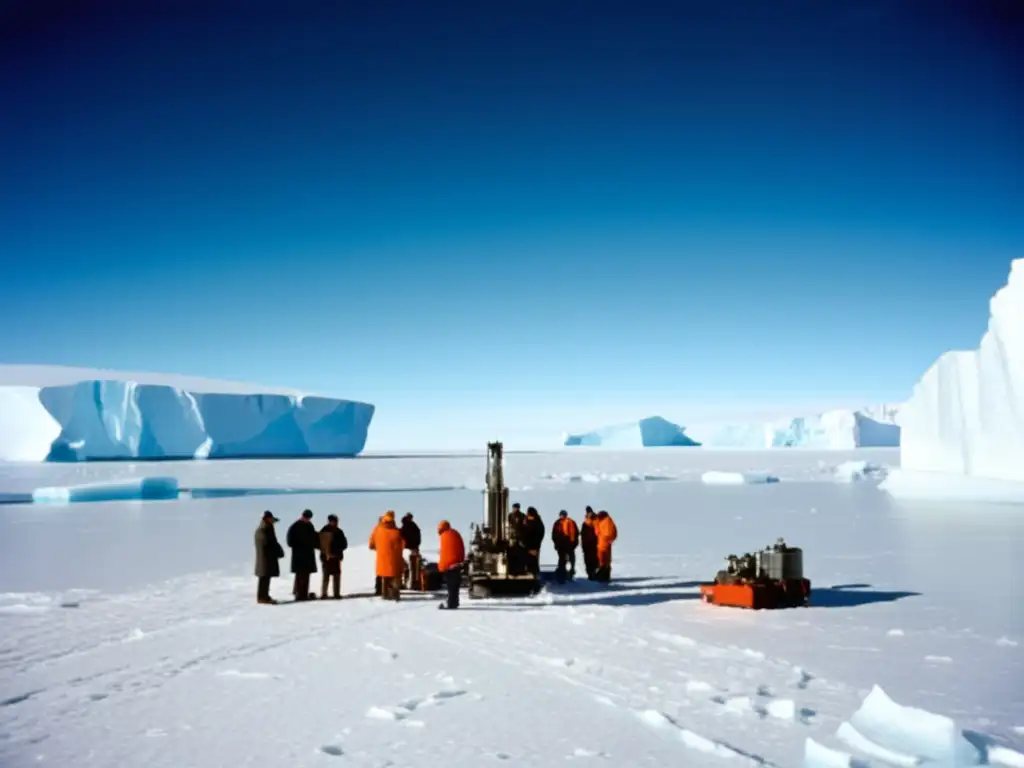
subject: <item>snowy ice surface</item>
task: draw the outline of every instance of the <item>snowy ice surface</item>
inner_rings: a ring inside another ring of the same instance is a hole
[[[290,392],[282,393],[251,385],[151,374],[135,374],[51,366],[0,366],[0,461],[77,461],[136,458],[140,459],[250,457],[349,456],[362,452],[375,408],[369,404]]]
[[[364,592],[372,586],[372,560],[364,541],[381,510],[413,511],[424,530],[424,555],[436,558],[435,523],[444,516],[464,532],[482,515],[480,490],[412,491],[480,483],[484,455],[336,460],[0,465],[0,492],[146,476],[175,476],[186,489],[223,489],[226,497],[69,505],[0,504],[0,764],[163,768],[236,766],[564,766],[567,761],[619,766],[801,766],[807,753],[850,754],[850,760],[822,765],[883,766],[839,739],[844,722],[877,745],[919,758],[931,749],[922,729],[902,716],[894,735],[871,729],[857,713],[876,684],[898,704],[949,718],[995,761],[1012,766],[1024,745],[1024,589],[1017,566],[1024,516],[1017,513],[979,515],[971,505],[938,509],[894,501],[871,482],[835,483],[835,464],[860,458],[883,467],[897,462],[897,452],[712,452],[647,449],[633,452],[508,454],[508,480],[514,500],[539,507],[548,527],[561,507],[578,517],[586,504],[611,511],[618,526],[613,585],[551,585],[537,598],[464,602],[460,612],[437,611],[437,598],[409,594],[399,605],[368,599],[271,607],[256,606],[251,537],[263,508],[282,516],[279,533],[308,506],[319,524],[336,511],[352,545],[344,562],[343,592]],[[814,607],[774,612],[716,608],[698,600],[697,583],[712,577],[728,554],[768,545],[779,536],[802,549]],[[724,488],[699,482],[706,470],[772,474],[782,483]],[[588,483],[551,479],[581,474],[672,477],[668,480]],[[279,599],[289,594],[288,558],[271,590]],[[246,489],[276,489],[295,493],[245,496]],[[555,555],[546,541],[541,563],[550,570]],[[359,491],[316,493],[341,486]]]
[[[993,503],[1024,504],[1024,482],[939,472],[894,469],[878,487],[900,500],[932,501],[946,503],[963,503],[969,501]]]
[[[900,428],[895,422],[900,406],[882,405],[853,410],[835,409],[818,414],[752,423],[728,423],[694,424],[681,427],[661,417],[652,417],[635,422],[610,426],[580,434],[563,434],[564,446],[599,446],[616,449],[675,446],[699,446],[710,448],[755,449],[794,447],[827,450],[847,450],[860,447],[896,447],[900,445]]]
[[[1024,258],[1013,261],[1007,284],[991,298],[989,324],[977,350],[947,352],[925,373],[898,416],[902,429],[901,465],[904,470],[919,472],[940,472],[971,477],[1024,483]]]

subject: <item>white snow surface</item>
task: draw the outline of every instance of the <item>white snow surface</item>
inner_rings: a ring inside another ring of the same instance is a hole
[[[363,450],[375,408],[371,404],[271,389],[257,385],[189,378],[162,374],[143,374],[52,366],[0,365],[0,460],[33,462],[139,458],[143,459],[231,457],[355,456]]]
[[[815,414],[776,418],[765,421],[745,422],[722,421],[689,423],[679,426],[659,417],[608,426],[577,434],[562,433],[561,443],[568,446],[598,446],[618,450],[673,444],[682,447],[688,440],[707,448],[747,449],[751,450],[792,447],[822,450],[848,450],[861,447],[898,447],[900,443],[900,428],[897,422],[900,405],[883,404],[854,409],[834,409]],[[644,429],[644,422],[659,421],[663,426],[659,429]]]
[[[1024,483],[1024,259],[1013,260],[1007,283],[991,298],[988,328],[976,351],[953,351],[942,355],[915,386],[912,395],[899,414],[899,421],[902,428],[901,467],[908,471],[946,473],[976,478]]]
[[[566,762],[626,766],[882,766],[879,749],[928,765],[969,765],[944,760],[943,745],[1000,765],[1021,765],[1024,738],[1024,590],[1016,563],[1024,516],[966,506],[922,507],[895,501],[872,482],[836,483],[837,464],[860,459],[884,468],[899,460],[896,450],[836,452],[710,452],[648,449],[629,453],[509,453],[506,466],[513,499],[539,508],[549,529],[559,509],[607,508],[618,524],[612,585],[550,585],[537,598],[470,602],[456,612],[437,611],[437,597],[408,593],[398,605],[369,598],[272,607],[256,605],[252,536],[263,508],[280,515],[279,537],[306,506],[320,526],[329,512],[338,513],[351,545],[344,562],[343,592],[372,591],[373,567],[365,539],[382,510],[413,511],[424,532],[424,555],[436,558],[435,524],[444,517],[465,533],[481,515],[484,454],[287,461],[162,462],[158,464],[0,464],[0,492],[13,496],[42,488],[171,476],[192,493],[173,500],[83,503],[66,506],[0,503],[0,764],[216,768],[223,766],[564,766]],[[765,546],[781,536],[802,549],[814,592],[812,608],[754,612],[709,606],[698,599],[697,583],[712,578],[726,555]],[[725,488],[700,482],[705,471],[770,474],[782,482]],[[287,556],[271,592],[284,599],[291,583]],[[550,570],[555,555],[546,541],[541,563]],[[587,474],[599,482],[564,480]]]

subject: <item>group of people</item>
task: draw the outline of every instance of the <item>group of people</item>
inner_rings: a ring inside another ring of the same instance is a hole
[[[314,600],[317,596],[310,588],[311,575],[316,573],[318,557],[322,570],[320,599],[341,599],[341,567],[348,541],[336,515],[329,514],[325,525],[318,531],[312,521],[313,513],[307,509],[288,529],[285,542],[291,550],[292,591],[295,601]],[[559,559],[555,575],[559,582],[576,575],[576,547],[582,548],[587,579],[600,582],[610,581],[612,545],[617,538],[617,525],[606,511],[595,512],[588,505],[581,527],[563,509],[552,528],[551,539]],[[380,517],[369,537],[368,547],[376,553],[375,594],[387,600],[399,600],[403,583],[417,584],[420,576],[422,533],[411,512],[405,515],[398,527],[393,510]],[[276,534],[275,524],[280,521],[269,510],[264,512],[255,534],[257,591],[257,601],[261,604],[277,604],[270,594],[270,580],[280,576],[279,560],[286,556]],[[466,556],[464,539],[445,519],[438,524],[439,552],[437,567],[447,592],[447,600],[439,606],[445,609],[458,609],[462,567]],[[545,526],[536,508],[530,507],[523,514],[520,503],[515,503],[508,519],[510,538],[525,550],[527,569],[540,578],[540,551],[544,542]],[[405,559],[404,550],[409,550],[409,561]]]
[[[587,505],[581,529],[565,510],[560,511],[558,519],[553,526],[551,539],[559,559],[555,573],[557,581],[574,578],[576,569],[576,550],[578,546],[582,549],[585,571],[589,580],[607,583],[611,577],[611,568],[612,546],[617,537],[617,527],[612,517],[604,510],[595,513],[591,507]]]
[[[313,513],[307,509],[288,529],[285,542],[291,550],[292,591],[295,601],[315,600],[318,596],[310,590],[311,575],[317,572],[318,554],[322,569],[320,599],[334,599],[341,599],[341,565],[349,543],[334,513],[328,516],[326,525],[318,531],[312,521]],[[378,521],[369,538],[368,547],[376,553],[376,580],[375,593],[385,599],[399,600],[403,580],[416,579],[420,558],[421,532],[411,513],[404,515],[401,528],[395,525],[395,513],[389,510]],[[271,580],[280,576],[280,560],[286,555],[277,537],[275,526],[280,520],[269,510],[264,512],[255,534],[257,593],[257,602],[261,604],[278,604],[270,595]],[[438,525],[440,554],[437,566],[448,591],[448,598],[441,608],[458,609],[462,562],[466,559],[463,538],[446,520]],[[409,563],[405,561],[404,552],[407,548],[410,552]]]
[[[407,513],[402,519],[401,527],[396,526],[394,512],[389,510],[379,519],[368,540],[368,547],[376,553],[376,570],[375,593],[384,599],[399,601],[403,582],[413,585],[419,578],[421,532],[411,513]],[[462,565],[465,559],[465,546],[461,534],[451,526],[448,521],[443,520],[438,524],[439,552],[437,568],[442,577],[447,593],[447,601],[440,604],[439,608],[453,610],[459,607]],[[407,548],[410,552],[409,561],[404,560],[404,552]]]

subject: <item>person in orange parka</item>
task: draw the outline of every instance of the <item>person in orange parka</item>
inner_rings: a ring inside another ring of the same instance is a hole
[[[589,580],[595,580],[597,572],[597,536],[595,528],[596,516],[592,508],[587,506],[581,529],[580,539],[586,573]]]
[[[566,575],[566,567],[569,566],[569,579],[573,578],[575,574],[575,551],[579,541],[579,530],[574,520],[569,517],[567,510],[561,510],[558,518],[552,528],[552,541],[558,555],[558,563],[556,571],[556,578],[559,583],[564,582]]]
[[[597,539],[597,562],[598,568],[595,580],[604,583],[610,582],[612,555],[612,544],[617,538],[617,528],[615,522],[607,512],[603,510],[597,514],[595,525],[595,531]]]
[[[390,511],[384,515],[383,520],[375,530],[371,540],[372,547],[376,552],[376,574],[381,580],[381,596],[385,599],[398,601],[400,597],[401,583],[404,566],[403,549],[405,544],[395,523],[394,513]]]
[[[371,532],[368,541],[368,548],[372,551],[376,549],[375,537],[378,531],[382,526],[385,516],[383,515],[379,517],[377,522]],[[379,575],[375,577],[375,595],[381,595],[381,578]]]
[[[465,559],[465,550],[463,538],[459,532],[450,526],[449,522],[445,520],[438,524],[438,531],[440,543],[440,549],[438,561],[438,571],[442,573],[447,591],[447,602],[439,605],[440,609],[453,610],[459,608],[459,591],[461,584],[461,575],[462,565]]]

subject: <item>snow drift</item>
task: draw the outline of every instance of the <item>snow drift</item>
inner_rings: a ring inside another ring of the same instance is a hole
[[[143,375],[53,367],[0,366],[0,451],[0,461],[79,461],[129,459],[177,459],[321,456],[353,456],[363,451],[374,412],[373,404],[286,392],[263,391],[251,385],[147,374]]]
[[[991,298],[989,325],[976,351],[948,351],[936,361],[917,384],[898,418],[902,429],[901,470],[946,473],[983,479],[1024,482],[1024,259],[1013,260],[1007,283]]]
[[[757,449],[788,447],[833,450],[847,450],[863,447],[899,447],[901,428],[896,422],[899,406],[882,405],[852,410],[836,409],[813,415],[753,423],[721,423],[699,424],[683,427],[657,416],[630,423],[610,426],[579,434],[563,436],[563,446],[598,446],[616,448],[662,447],[672,446],[689,447],[698,446],[718,448]]]

